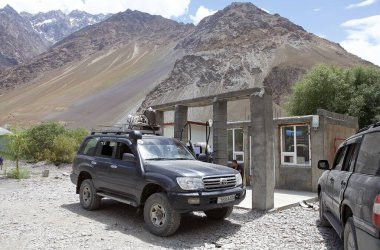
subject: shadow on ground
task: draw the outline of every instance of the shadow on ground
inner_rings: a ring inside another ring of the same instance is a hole
[[[142,210],[137,210],[136,208],[111,200],[103,199],[99,210],[93,211],[89,211],[82,209],[79,203],[65,204],[60,206],[75,214],[86,217],[99,222],[105,225],[104,230],[111,230],[118,231],[126,235],[130,235],[150,244],[157,246],[171,248],[174,241],[176,248],[184,248],[204,246],[205,243],[212,244],[220,238],[229,237],[241,229],[241,225],[233,223],[229,220],[219,221],[208,220],[203,214],[199,213],[195,214],[191,213],[183,215],[180,227],[175,235],[165,238],[155,236],[149,233],[145,227]],[[232,219],[237,220],[240,214],[233,214]],[[246,218],[248,215],[241,215]]]
[[[338,235],[332,227],[325,227],[320,225],[319,218],[316,222],[317,227],[320,233],[324,240],[326,248],[329,250],[342,250],[344,249],[343,242],[339,237]]]

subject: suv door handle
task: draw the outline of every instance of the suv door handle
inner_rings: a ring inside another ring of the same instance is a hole
[[[346,186],[347,182],[346,183],[343,179],[341,182],[341,186],[344,187]]]
[[[115,165],[110,165],[111,168],[116,169],[118,167]]]
[[[332,183],[336,180],[335,179],[331,177],[330,179],[330,183],[331,181]]]
[[[91,161],[92,166],[93,165],[96,165],[98,163],[94,161]]]

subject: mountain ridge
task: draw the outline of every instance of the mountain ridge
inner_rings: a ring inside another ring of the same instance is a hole
[[[283,105],[292,85],[313,66],[320,63],[327,63],[347,67],[359,64],[366,65],[370,63],[350,54],[338,45],[307,32],[301,27],[278,15],[269,14],[250,3],[235,3],[202,20],[197,26],[179,23],[169,19],[137,11],[128,10],[115,15],[101,22],[84,28],[70,35],[56,44],[47,51],[26,64],[0,73],[0,123],[17,121],[36,122],[43,120],[57,120],[76,126],[94,127],[93,125],[123,123],[128,113],[134,113],[136,110],[165,102],[204,96],[253,87],[267,86],[272,89],[275,103]],[[204,120],[203,114],[208,115],[205,108],[189,119]],[[240,104],[235,107],[235,112],[238,116],[247,104]],[[233,118],[241,120],[250,118],[243,115]]]
[[[60,10],[54,10],[46,12],[40,12],[35,14],[31,14],[26,12],[22,12],[19,14],[31,22],[33,28],[47,40],[54,44],[63,39],[69,35],[85,27],[102,21],[113,15],[111,14],[103,14],[93,15],[83,11],[75,10],[71,11],[70,13],[66,14]]]
[[[0,70],[21,64],[27,61],[31,58],[45,51],[49,45],[48,41],[41,38],[37,32],[35,32],[29,22],[22,17],[10,6],[6,5],[3,9],[0,9]]]

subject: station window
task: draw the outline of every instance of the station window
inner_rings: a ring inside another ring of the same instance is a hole
[[[284,165],[299,165],[310,166],[311,161],[310,152],[310,140],[309,125],[287,125],[281,127],[281,163]]]
[[[244,151],[243,147],[244,143],[243,136],[243,129],[239,128],[235,128],[237,129],[229,129],[228,132],[228,161],[236,160],[240,163],[244,163]]]

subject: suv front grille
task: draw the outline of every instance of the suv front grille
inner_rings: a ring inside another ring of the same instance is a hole
[[[236,179],[235,175],[229,175],[225,176],[221,176],[207,177],[203,178],[203,182],[205,190],[222,189],[220,188],[234,187],[236,184]]]

